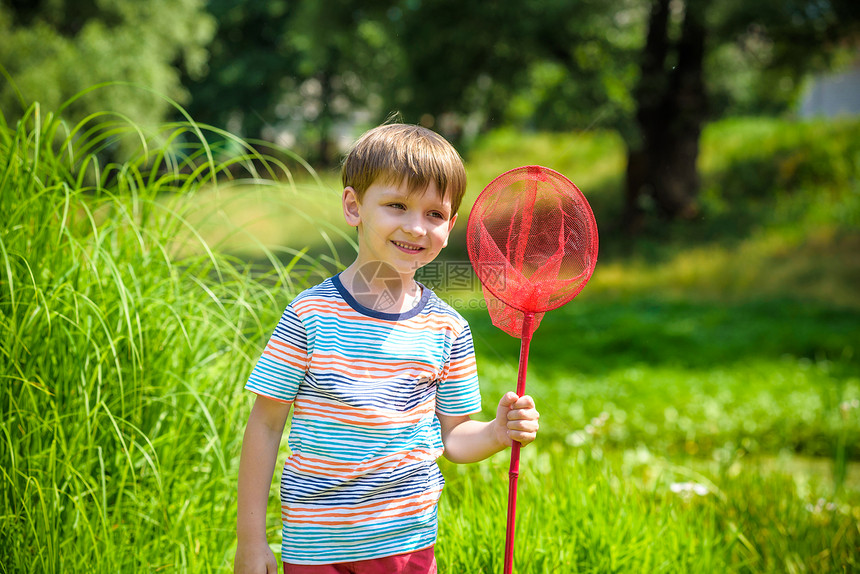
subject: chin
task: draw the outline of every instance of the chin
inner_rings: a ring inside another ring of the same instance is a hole
[[[427,264],[424,262],[419,262],[415,261],[417,262],[395,264],[394,266],[398,273],[402,275],[413,275],[418,269]]]

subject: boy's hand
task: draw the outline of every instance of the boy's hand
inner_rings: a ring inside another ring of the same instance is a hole
[[[234,574],[278,574],[277,562],[273,552],[265,541],[254,545],[238,544],[237,551],[234,560]]]
[[[512,446],[514,440],[525,446],[535,440],[539,425],[538,421],[540,414],[536,409],[534,400],[529,396],[518,397],[515,392],[508,392],[502,398],[499,403],[494,423],[498,440],[506,446]]]

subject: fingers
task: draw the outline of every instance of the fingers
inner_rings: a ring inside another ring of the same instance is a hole
[[[499,403],[499,407],[504,407],[513,408],[514,404],[518,401],[519,398],[517,394],[511,391],[509,391],[502,397]]]
[[[508,392],[500,402],[500,407],[507,407],[506,420],[507,435],[511,440],[519,442],[523,446],[534,441],[539,427],[539,422],[540,415],[536,408],[533,398],[527,395],[519,398],[514,392]]]
[[[499,405],[513,409],[532,409],[535,407],[535,403],[532,397],[527,395],[520,397],[513,391],[508,391],[501,399]]]
[[[515,411],[510,412],[507,424],[508,435],[511,439],[521,443],[524,446],[534,441],[539,428],[539,421],[538,423],[539,414],[535,409],[530,413],[520,413],[524,418],[509,418],[516,415]]]

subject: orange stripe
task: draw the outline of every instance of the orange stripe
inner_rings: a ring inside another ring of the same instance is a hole
[[[271,337],[268,342],[267,347],[279,352],[297,355],[305,355],[306,351],[292,344],[281,341]]]
[[[437,499],[436,497],[429,499],[425,496],[421,496],[412,501],[403,502],[405,503],[388,505],[374,512],[369,512],[365,509],[344,509],[344,511],[334,511],[331,509],[325,509],[325,511],[313,512],[303,512],[293,508],[286,507],[285,509],[292,518],[304,518],[310,520],[317,518],[345,518],[356,517],[365,519],[385,515],[404,515],[397,511],[403,509],[408,509],[412,512],[419,508],[425,508],[435,503]]]
[[[296,412],[296,417],[306,417],[310,414],[323,417],[328,421],[333,421],[347,426],[368,429],[376,428],[385,431],[386,427],[395,430],[400,430],[418,424],[423,419],[428,417],[435,412],[436,407],[434,404],[433,409],[429,409],[420,417],[405,420],[380,422],[358,418],[352,418],[345,416],[339,416],[324,412],[317,412],[302,410],[297,407]]]
[[[352,415],[325,410],[309,409],[305,407],[301,409],[297,409],[297,416],[303,417],[317,415],[329,421],[333,420],[355,426],[385,427],[386,426],[409,426],[417,423],[435,410],[435,404],[433,408],[429,408],[422,412],[408,417],[401,417],[397,419],[393,419],[380,416],[362,415],[358,414]]]
[[[385,409],[375,409],[371,412],[368,412],[369,409],[358,409],[354,407],[347,407],[335,402],[330,403],[326,402],[321,402],[305,399],[301,401],[301,405],[297,405],[298,412],[305,411],[316,411],[325,410],[325,413],[341,411],[357,418],[363,418],[371,421],[383,416],[390,421],[402,420],[408,422],[413,421],[416,417],[420,420],[421,416],[433,411],[432,406],[435,402],[435,397],[432,397],[427,400],[417,405],[408,411],[403,412]]]
[[[420,421],[422,417],[416,417],[412,419],[398,420],[399,421],[384,420],[382,416],[375,419],[372,417],[355,417],[351,418],[344,416],[340,416],[327,412],[323,412],[324,416],[330,421],[338,422],[353,426],[372,427],[393,427],[394,425],[403,426],[408,426],[416,423]],[[297,409],[296,416],[304,416],[308,414],[307,409]],[[424,416],[434,411],[428,410]],[[376,422],[382,418],[381,422]]]
[[[302,456],[300,460],[294,460],[298,457],[290,457],[284,462],[284,467],[299,473],[328,477],[343,480],[348,480],[388,468],[398,468],[416,462],[436,460],[442,454],[442,449],[435,451],[426,450],[409,453],[405,456],[395,459],[375,459],[357,466],[352,463],[340,463],[336,464],[332,462],[318,459],[308,459]],[[318,464],[308,464],[314,461]]]
[[[303,371],[307,369],[307,363],[301,363],[289,360],[281,356],[272,353],[268,351],[264,351],[263,354],[268,356],[281,363],[283,363]]]
[[[416,359],[394,362],[390,360],[377,360],[369,358],[359,358],[348,356],[338,353],[325,353],[315,352],[313,356],[314,360],[328,361],[332,363],[342,362],[348,364],[358,364],[374,366],[378,366],[380,370],[389,370],[394,373],[401,370],[407,366],[416,366],[429,368],[435,370],[435,365],[426,361]],[[386,369],[386,367],[391,367],[393,364],[397,368]]]
[[[451,380],[470,378],[476,374],[477,374],[477,368],[473,365],[468,366],[464,366],[460,368],[452,368],[448,371],[446,379],[450,381]]]
[[[312,371],[317,372],[324,370],[342,375],[354,380],[363,382],[370,381],[379,381],[382,376],[388,380],[393,380],[392,373],[369,369],[363,371],[361,370],[349,369],[335,365],[322,364],[316,363],[312,358],[309,364],[313,366]],[[417,372],[414,371],[406,373],[402,373],[405,377],[418,378],[424,377],[424,372],[419,371]],[[433,374],[435,379],[435,372]]]
[[[322,458],[310,457],[302,455],[297,455],[289,457],[285,463],[292,461],[296,464],[290,466],[302,467],[297,460],[298,459],[305,462],[333,468],[342,467],[352,470],[358,470],[362,468],[369,468],[380,467],[390,463],[408,460],[430,460],[435,453],[440,449],[414,449],[396,452],[380,457],[358,463],[351,461],[345,461]]]
[[[307,355],[303,353],[291,352],[277,348],[273,346],[269,345],[264,349],[264,353],[276,357],[284,357],[296,361],[303,362],[307,362]]]
[[[408,368],[412,368],[411,373],[427,373],[435,375],[437,372],[436,368],[426,363],[420,363],[416,361],[404,361],[400,363],[393,362],[363,365],[359,363],[371,363],[363,359],[353,360],[334,361],[325,357],[319,358],[314,354],[311,358],[311,363],[315,366],[322,368],[337,368],[344,372],[348,372],[351,366],[356,373],[372,371],[375,372],[392,374],[401,373]],[[380,365],[382,365],[393,366],[393,368],[387,368]]]
[[[324,520],[295,519],[287,514],[283,519],[290,524],[313,524],[329,526],[350,525],[360,522],[365,523],[385,519],[398,518],[411,516],[425,512],[436,504],[436,501],[432,501],[409,512],[394,513],[389,515],[373,516],[360,515],[355,517],[354,520]]]
[[[327,511],[348,511],[352,510],[359,511],[365,511],[374,509],[374,508],[391,504],[401,504],[409,501],[420,500],[429,497],[433,497],[438,498],[443,489],[437,488],[426,492],[379,501],[363,503],[350,506],[339,506],[326,508]],[[293,510],[303,511],[312,510],[319,507],[296,505]],[[287,508],[289,505],[282,505],[282,508]]]
[[[411,516],[425,512],[437,504],[439,490],[435,490],[418,497],[414,502],[383,509],[375,513],[368,515],[366,511],[358,511],[354,513],[348,513],[330,512],[314,514],[308,517],[298,516],[286,505],[282,506],[282,519],[289,524],[311,524],[331,526],[354,524],[359,521],[365,523],[372,521]],[[320,520],[332,518],[353,518],[350,520]],[[398,512],[400,509],[412,509],[405,512]],[[420,504],[414,504],[420,500]]]

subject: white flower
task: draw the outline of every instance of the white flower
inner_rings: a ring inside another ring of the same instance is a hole
[[[687,494],[694,493],[700,496],[705,496],[709,491],[706,486],[693,482],[685,482],[681,483],[673,483],[669,486],[671,491],[677,494]]]
[[[566,443],[574,447],[579,447],[589,442],[589,437],[586,432],[581,430],[577,430],[566,437]]]

